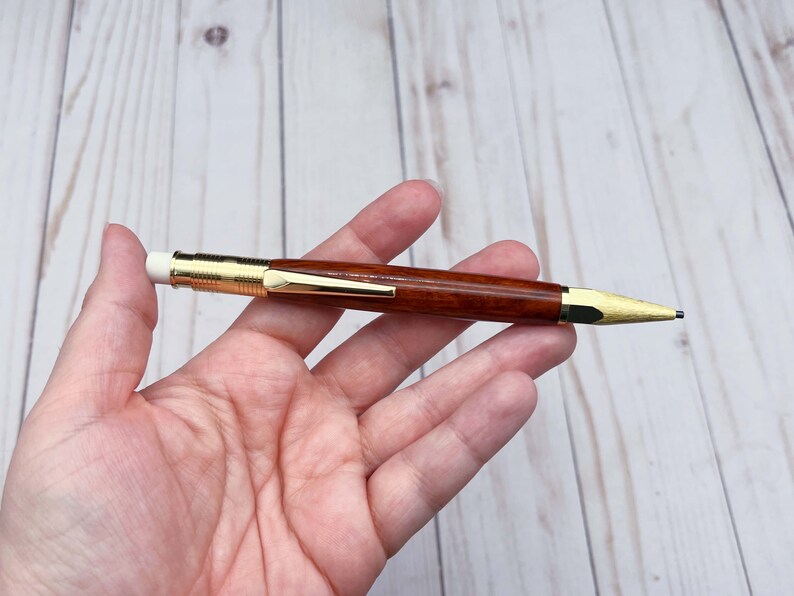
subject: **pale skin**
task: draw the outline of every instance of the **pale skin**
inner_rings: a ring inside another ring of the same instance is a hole
[[[156,294],[144,271],[145,251],[131,231],[116,225],[104,231],[100,270],[63,345],[48,384],[24,424],[9,469],[0,512],[0,593],[174,594],[178,593],[365,594],[392,555],[439,511],[526,422],[537,404],[533,379],[565,360],[573,351],[576,339],[571,327],[512,326],[411,387],[395,391],[405,378],[464,330],[469,323],[409,315],[383,315],[364,327],[310,370],[303,359],[331,329],[341,311],[255,298],[228,331],[175,373],[137,392],[147,362],[157,315]],[[306,257],[386,263],[417,239],[438,215],[441,199],[432,185],[411,180],[388,191]],[[457,269],[535,279],[540,269],[534,253],[518,242],[499,242],[458,264]]]

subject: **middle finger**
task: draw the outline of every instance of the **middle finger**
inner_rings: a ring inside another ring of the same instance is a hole
[[[472,324],[472,322],[419,315],[392,314],[380,316],[326,356],[314,369],[314,374],[334,391],[342,394],[357,414],[391,392],[414,371]],[[452,270],[476,273],[480,272],[532,280],[537,278],[539,271],[538,259],[528,247],[516,241],[502,241],[491,245],[456,265]]]

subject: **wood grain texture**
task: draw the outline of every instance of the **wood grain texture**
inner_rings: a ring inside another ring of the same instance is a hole
[[[794,3],[784,0],[722,0],[721,4],[731,40],[741,62],[742,73],[753,103],[763,135],[765,144],[769,152],[787,209],[789,221],[794,229],[794,139]]]
[[[495,239],[517,238],[539,249],[545,280],[598,287],[681,307],[688,313],[684,323],[592,330],[580,327],[579,347],[571,363],[539,380],[540,403],[531,421],[440,516],[390,561],[373,594],[779,593],[794,582],[790,553],[794,551],[794,369],[789,365],[794,348],[794,243],[791,202],[794,193],[794,7],[784,0],[672,0],[656,3],[621,0],[365,1],[158,0],[110,2],[71,2],[5,0],[0,8],[0,202],[10,214],[1,225],[8,288],[0,297],[4,381],[0,399],[0,484],[20,419],[39,394],[96,267],[101,230],[108,219],[130,225],[150,250],[198,250],[269,257],[301,255],[403,176],[441,179],[448,191],[441,219],[399,264],[444,268]],[[161,317],[146,382],[170,372],[214,338],[244,306],[244,299],[161,290]],[[503,327],[478,323],[424,368],[430,373]],[[313,363],[373,316],[349,313],[309,360]]]
[[[14,0],[0,4],[0,145],[0,206],[5,215],[0,221],[0,254],[3,258],[6,290],[0,293],[0,355],[2,384],[0,390],[0,488],[3,482],[20,423],[35,307],[42,236],[46,211],[71,12],[70,2],[56,1],[34,3]]]
[[[790,363],[794,347],[794,302],[770,299],[770,295],[794,296],[794,238],[756,119],[718,6],[714,2],[685,0],[661,3],[644,10],[637,3],[608,0],[607,4],[643,156],[680,299],[687,309],[687,341],[704,401],[750,589],[757,594],[773,594],[794,583],[794,568],[790,563],[794,545],[794,425],[794,371]],[[775,303],[775,317],[770,321],[769,304]]]
[[[324,3],[305,1],[283,3],[282,27],[283,45],[283,97],[285,213],[285,255],[299,256],[336,230],[369,202],[401,179],[400,150],[390,48],[387,3],[364,0]],[[388,563],[372,592],[422,595],[440,593],[434,526],[428,525]],[[369,314],[349,312],[309,358],[310,365],[372,318]],[[408,264],[405,256],[396,263]]]
[[[102,231],[108,221],[123,223],[140,234],[145,244],[164,240],[171,171],[171,145],[177,1],[164,0],[145,3],[131,2],[77,2],[72,21],[69,50],[44,249],[26,407],[28,411],[43,388],[67,330],[79,310],[83,294],[95,275]]]
[[[746,589],[740,559],[686,340],[686,325],[679,323],[617,328],[605,333],[579,326],[579,344],[572,361],[561,368],[583,494],[594,569],[600,593],[744,593]],[[679,303],[652,196],[648,185],[603,4],[586,0],[572,2],[540,1],[531,4],[502,0],[503,20],[537,230],[547,269],[554,278],[671,304]]]
[[[210,251],[274,257],[282,251],[280,83],[278,65],[278,14],[276,0],[229,3],[215,0],[182,0],[179,29],[178,70],[175,87],[175,115],[172,194],[167,208],[168,241],[152,250]],[[221,334],[247,304],[242,298],[160,289],[161,328],[156,331],[149,380],[171,373]]]
[[[443,268],[492,242],[510,237],[534,245],[533,221],[523,169],[498,15],[495,3],[394,2],[394,26],[408,176],[439,179],[447,190],[440,221],[415,247],[416,265]],[[538,381],[540,401],[530,422],[438,516],[443,578],[446,594],[587,594],[594,588],[558,374],[552,373]],[[426,369],[429,373],[473,347],[502,327],[478,323],[435,358]]]
[[[343,308],[388,313],[413,313],[485,321],[554,325],[558,324],[561,307],[561,288],[559,284],[537,282],[486,275],[384,265],[290,259],[273,259],[269,265],[274,270],[304,273],[343,280],[348,280],[395,287],[394,296],[386,297],[371,296],[351,297],[340,295],[314,296],[310,295],[270,293],[271,298],[334,306]]]

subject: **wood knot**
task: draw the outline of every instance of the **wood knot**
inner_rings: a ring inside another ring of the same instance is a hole
[[[771,47],[770,52],[773,58],[778,58],[782,54],[786,53],[790,49],[794,48],[794,37],[790,37],[782,41],[776,43]]]
[[[690,345],[688,334],[683,331],[678,337],[676,341],[676,345],[683,351],[687,351]]]
[[[206,43],[214,47],[219,47],[226,43],[229,37],[229,29],[223,26],[215,26],[206,30],[203,36]]]
[[[425,91],[428,96],[432,96],[440,91],[452,89],[453,85],[449,80],[444,79],[437,83],[433,82],[427,84]]]

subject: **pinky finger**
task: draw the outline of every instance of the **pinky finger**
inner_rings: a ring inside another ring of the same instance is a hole
[[[537,396],[533,381],[528,375],[513,370],[494,377],[472,393],[454,413],[437,427],[393,456],[376,469],[368,481],[368,494],[373,520],[388,557],[393,555],[467,484],[485,463],[503,447],[528,419],[535,407]]]

